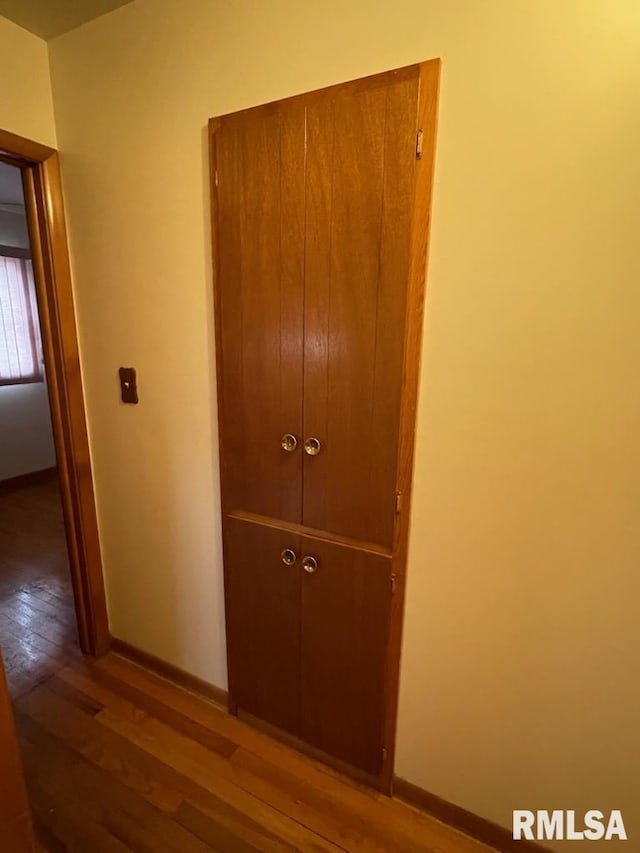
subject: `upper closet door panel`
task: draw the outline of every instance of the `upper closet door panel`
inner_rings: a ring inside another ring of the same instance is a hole
[[[217,222],[218,329],[222,339],[218,352],[223,352],[222,389],[223,495],[227,511],[240,509],[290,521],[301,520],[302,448],[288,452],[281,447],[282,436],[292,434],[300,443],[302,422],[302,348],[304,265],[304,197],[305,107],[295,104],[274,104],[222,118],[215,137],[216,200]]]
[[[303,524],[390,547],[393,536],[405,317],[414,179],[418,85],[417,68],[389,77],[389,82],[368,89],[357,83],[309,105],[307,116],[306,252],[304,399],[304,436],[319,439],[320,453],[304,457]]]

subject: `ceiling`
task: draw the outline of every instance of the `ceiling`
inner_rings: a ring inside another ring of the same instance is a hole
[[[3,205],[11,206],[18,205],[22,207],[24,203],[23,198],[23,194],[21,173],[19,168],[0,162],[0,206]]]
[[[47,40],[69,31],[88,21],[103,15],[133,0],[0,0],[0,14],[40,37]]]

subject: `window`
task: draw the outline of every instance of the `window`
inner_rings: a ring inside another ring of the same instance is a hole
[[[11,257],[0,257],[0,385],[10,385],[44,381],[43,358],[32,264],[30,260]]]

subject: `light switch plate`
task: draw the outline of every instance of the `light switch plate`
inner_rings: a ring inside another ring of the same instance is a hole
[[[137,390],[137,385],[136,372],[135,368],[129,367],[120,367],[119,372],[121,392],[121,399],[123,403],[136,404],[139,402]]]

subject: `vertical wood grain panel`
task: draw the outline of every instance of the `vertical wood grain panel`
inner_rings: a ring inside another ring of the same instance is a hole
[[[236,705],[274,725],[293,733],[299,731],[300,615],[300,561],[288,567],[281,560],[282,549],[289,548],[300,554],[300,536],[273,528],[229,518],[225,525],[226,546],[227,624],[230,692]]]
[[[394,84],[389,88],[385,142],[385,163],[383,185],[383,207],[380,237],[380,261],[376,321],[376,340],[371,417],[371,435],[368,460],[368,487],[375,500],[367,515],[366,539],[392,545],[396,517],[395,504],[398,471],[397,466],[401,406],[405,319],[410,257],[410,241],[413,200],[413,185],[415,169],[416,117],[418,90],[417,80],[413,79]]]
[[[309,106],[307,188],[304,434],[318,437],[323,448],[317,457],[304,457],[304,525],[390,546],[393,536],[404,318],[415,143],[417,72],[411,77],[366,90],[346,91]]]
[[[329,497],[327,477],[322,473],[326,470],[328,443],[327,439],[329,395],[328,379],[330,298],[331,286],[331,260],[329,248],[331,244],[334,182],[334,141],[335,129],[334,100],[329,100],[308,106],[307,115],[306,211],[305,238],[304,362],[303,437],[317,436],[323,446],[320,456],[310,459],[303,458],[303,523],[309,525],[322,518],[322,509]]]
[[[224,476],[227,509],[242,509],[294,521],[301,519],[301,450],[288,454],[281,449],[280,436],[289,432],[300,438],[302,386],[302,338],[304,179],[304,108],[281,110],[276,107],[265,107],[250,116],[233,116],[224,120],[216,133],[217,199],[219,247],[217,262],[221,317],[219,327],[222,338]]]
[[[318,570],[310,575],[302,570],[301,721],[302,738],[320,749],[370,774],[379,774],[382,762],[384,703],[385,659],[388,638],[391,591],[391,558],[309,538],[302,537],[302,552],[317,558]]]

